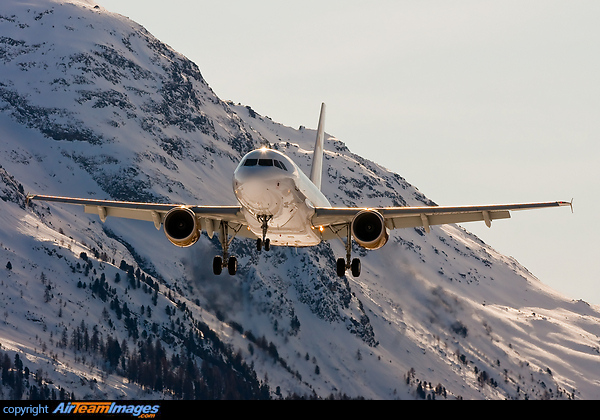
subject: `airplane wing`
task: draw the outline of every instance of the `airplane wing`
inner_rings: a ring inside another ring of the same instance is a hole
[[[220,221],[229,222],[231,227],[238,231],[240,236],[245,236],[247,229],[241,229],[247,225],[240,206],[208,206],[173,204],[161,204],[89,199],[29,194],[28,200],[35,200],[79,205],[83,205],[85,213],[97,214],[103,222],[109,217],[114,217],[148,221],[154,222],[156,228],[159,229],[165,216],[171,209],[184,207],[191,210],[203,221],[202,226],[212,238],[213,231],[218,231]]]
[[[431,225],[451,224],[478,221],[484,221],[489,228],[493,220],[511,218],[510,211],[546,208],[564,206],[572,206],[572,202],[557,201],[550,202],[471,206],[440,206],[406,207],[360,208],[332,208],[321,207],[315,208],[315,213],[312,219],[313,227],[323,227],[323,239],[331,239],[337,237],[335,226],[349,224],[360,211],[376,211],[384,217],[386,228],[391,229],[422,227],[429,233]]]

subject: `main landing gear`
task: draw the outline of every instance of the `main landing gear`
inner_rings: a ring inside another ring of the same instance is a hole
[[[241,224],[237,230],[233,229],[234,233],[233,236],[229,237],[229,231],[230,227],[227,221],[221,221],[219,238],[222,248],[222,256],[215,256],[213,260],[213,273],[219,276],[226,267],[230,275],[235,275],[237,271],[237,258],[234,256],[229,256],[229,245],[241,227]],[[346,270],[350,270],[353,277],[359,277],[361,273],[361,260],[357,258],[351,259],[352,239],[350,225],[348,224],[345,228],[347,232],[347,236],[345,245],[346,249],[346,258],[341,258],[337,259],[336,266],[337,276],[342,277],[346,274]],[[262,222],[262,238],[257,238],[257,250],[260,252],[263,246],[266,251],[270,251],[270,240],[266,237],[268,229],[268,223],[273,216],[263,215],[258,217],[258,221]],[[342,227],[336,234],[343,230]]]
[[[351,231],[349,223],[346,227],[347,233],[347,237],[345,245],[346,247],[346,258],[341,258],[337,259],[336,266],[337,276],[342,277],[346,274],[346,270],[350,269],[353,277],[359,277],[361,272],[361,264],[360,259],[356,258],[352,259],[351,257],[352,243],[352,238]]]
[[[216,275],[220,275],[224,267],[225,269],[226,267],[230,275],[235,275],[237,271],[237,257],[228,255],[229,247],[237,231],[234,231],[234,235],[229,239],[229,225],[226,221],[221,221],[220,226],[220,232],[219,239],[223,250],[222,256],[215,256],[213,260],[213,273]]]
[[[351,262],[347,262],[344,258],[339,258],[337,261],[337,274],[340,278],[344,276],[348,268],[350,269],[353,277],[359,277],[361,272],[361,264],[360,259],[354,258]]]

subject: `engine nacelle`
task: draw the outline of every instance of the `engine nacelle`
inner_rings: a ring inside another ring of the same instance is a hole
[[[383,217],[379,212],[372,210],[364,210],[355,215],[351,225],[352,235],[358,244],[367,249],[378,249],[387,243],[389,237],[389,233]]]
[[[197,218],[193,211],[187,208],[181,207],[170,210],[166,215],[163,222],[166,237],[175,245],[181,247],[187,247],[196,243],[200,237],[200,233]]]

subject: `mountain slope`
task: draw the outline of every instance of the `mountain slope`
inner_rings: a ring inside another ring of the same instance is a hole
[[[1,193],[0,254],[2,318],[0,334],[4,398],[56,397],[97,398],[272,398],[295,396],[389,398],[599,398],[599,308],[566,299],[543,284],[516,261],[498,253],[461,227],[451,226],[396,231],[382,250],[371,252],[355,247],[353,252],[363,259],[362,277],[337,278],[333,263],[345,250],[339,241],[308,249],[275,248],[258,254],[252,241],[237,238],[231,246],[240,266],[237,276],[212,276],[211,259],[219,250],[218,241],[204,237],[191,249],[177,249],[150,223],[110,219],[104,224],[76,207],[33,203],[26,209],[25,192],[103,198],[212,204],[235,204],[230,176],[242,155],[263,144],[283,151],[308,172],[315,130],[282,126],[244,106],[220,100],[202,77],[197,66],[156,39],[136,23],[87,2],[37,1],[35,5],[9,0],[0,15],[0,135]],[[327,138],[322,190],[334,205],[419,205],[433,203],[398,175],[352,153],[338,139]]]

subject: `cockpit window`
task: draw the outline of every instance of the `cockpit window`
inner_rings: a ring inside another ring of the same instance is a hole
[[[260,159],[248,158],[244,161],[243,166],[263,166],[270,167],[274,166],[282,170],[287,171],[288,170],[284,163],[278,160],[274,159]]]
[[[279,168],[285,171],[287,171],[287,169],[283,163],[284,162],[277,161],[279,160],[274,160],[274,165]]]
[[[259,159],[258,161],[258,165],[261,166],[273,166],[273,160],[271,159]]]

